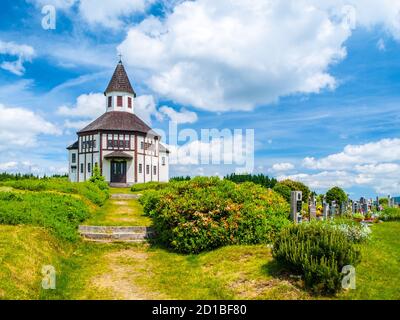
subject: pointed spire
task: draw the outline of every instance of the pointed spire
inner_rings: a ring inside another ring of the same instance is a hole
[[[109,83],[107,88],[104,94],[115,91],[124,92],[132,94],[136,97],[136,94],[132,87],[129,79],[126,72],[121,60],[121,56],[120,55],[120,60]]]

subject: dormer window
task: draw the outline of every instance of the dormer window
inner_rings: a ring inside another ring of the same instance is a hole
[[[118,107],[122,107],[123,103],[122,96],[117,96],[117,105]]]
[[[132,98],[130,97],[128,97],[128,108],[130,108],[131,110],[132,106]]]
[[[108,98],[108,107],[111,108],[112,106],[112,98],[110,95]]]

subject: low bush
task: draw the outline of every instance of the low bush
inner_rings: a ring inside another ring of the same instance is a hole
[[[290,203],[291,194],[291,190],[288,186],[283,184],[278,183],[274,186],[273,190],[279,194],[289,203]]]
[[[383,220],[384,221],[393,221],[400,220],[400,208],[386,208],[381,212],[379,214],[379,218]]]
[[[168,185],[167,183],[159,182],[148,182],[146,183],[141,183],[135,184],[131,187],[131,191],[136,192],[138,192],[148,190],[159,190],[167,187]]]
[[[56,191],[64,193],[78,194],[81,195],[97,205],[102,206],[109,197],[109,193],[108,186],[103,183],[97,181],[93,182],[73,183],[69,181],[65,178],[44,178],[42,179],[30,179],[9,181],[2,183],[2,185],[9,186],[19,190],[38,191]]]
[[[344,266],[350,265],[355,267],[361,260],[361,256],[360,252],[342,231],[335,228],[328,224],[321,222],[314,222],[292,225],[283,229],[276,237],[273,247],[273,255],[276,260],[292,272],[299,274],[303,276],[306,287],[315,293],[324,294],[333,294],[341,290],[342,281],[344,274],[341,273]]]
[[[161,190],[145,193],[140,200],[144,207],[144,212],[152,217],[154,225],[161,242],[179,252],[188,253],[197,253],[226,245],[267,243],[272,241],[273,236],[289,223],[289,207],[285,200],[279,195],[272,191],[251,183],[236,184],[230,181],[217,178],[202,178],[198,177],[189,181],[169,183],[167,187]]]
[[[40,226],[48,229],[60,238],[70,241],[76,240],[78,236],[76,231],[79,224],[88,217],[89,213],[88,209],[82,200],[76,198],[70,195],[65,195],[50,193],[22,193],[0,192],[0,224],[17,225],[31,225]]]

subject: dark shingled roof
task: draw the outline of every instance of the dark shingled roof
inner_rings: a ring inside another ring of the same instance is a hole
[[[136,98],[136,94],[132,87],[122,62],[119,62],[110,81],[106,90],[104,94],[115,91],[121,92],[125,92],[133,94]]]
[[[73,150],[78,149],[79,145],[78,141],[76,141],[76,142],[72,144],[68,147],[66,148],[69,150]]]
[[[105,113],[101,116],[95,120],[83,129],[78,132],[78,134],[87,132],[96,131],[102,131],[106,130],[113,131],[127,131],[138,132],[156,136],[160,136],[155,132],[144,122],[138,117],[136,115],[129,112],[119,111],[111,111]]]

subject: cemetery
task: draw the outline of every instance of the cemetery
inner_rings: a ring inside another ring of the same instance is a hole
[[[302,183],[290,180],[269,182],[267,187],[264,179],[249,177],[222,179],[215,177],[177,178],[168,183],[145,183],[126,188],[109,188],[98,175],[90,181],[80,184],[68,182],[65,178],[47,178],[39,179],[31,177],[8,178],[0,183],[0,240],[7,245],[0,249],[1,256],[6,257],[0,265],[0,297],[18,299],[280,299],[399,299],[400,272],[398,262],[399,254],[400,210],[395,197],[350,199],[344,191],[336,187],[318,196]],[[41,277],[37,267],[51,263],[60,273],[55,291],[40,289]],[[151,236],[147,238],[139,234],[139,229],[148,230]],[[15,274],[16,270],[27,270],[26,274]],[[24,209],[27,205],[31,208],[29,216]],[[25,259],[27,251],[33,259]],[[109,233],[104,240],[101,232]],[[93,238],[83,236],[92,232]],[[134,234],[123,233],[135,229]],[[119,237],[112,237],[115,229]]]

